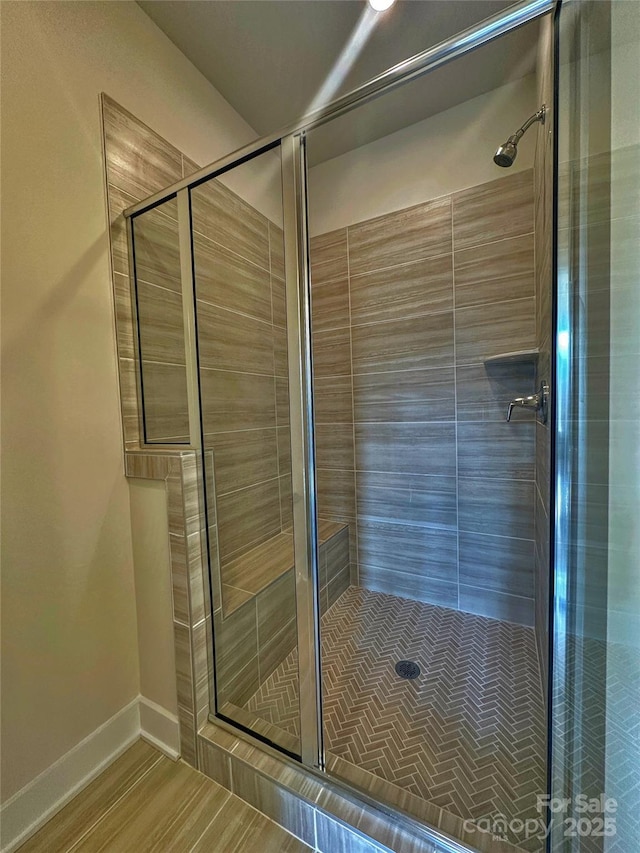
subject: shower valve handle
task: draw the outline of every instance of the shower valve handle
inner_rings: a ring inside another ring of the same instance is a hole
[[[529,408],[536,411],[541,411],[543,416],[543,422],[546,422],[547,412],[547,405],[549,389],[548,383],[542,382],[538,393],[531,395],[513,399],[509,404],[506,419],[510,423],[514,408]]]

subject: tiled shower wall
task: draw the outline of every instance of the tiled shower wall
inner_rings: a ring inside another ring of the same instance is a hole
[[[487,360],[500,354],[536,348],[533,180],[529,170],[311,239],[313,335],[319,515],[351,524],[352,582],[372,589],[517,622],[534,624],[534,415],[529,411],[516,412],[511,424],[505,422],[508,400],[534,391],[534,359],[488,364]]]

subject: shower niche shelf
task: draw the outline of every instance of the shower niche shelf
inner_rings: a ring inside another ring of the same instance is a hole
[[[522,350],[502,353],[489,357],[484,360],[485,365],[517,363],[535,363],[539,355],[539,348],[531,348],[533,349]]]

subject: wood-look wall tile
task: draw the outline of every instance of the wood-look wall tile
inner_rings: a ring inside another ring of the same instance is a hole
[[[353,417],[352,384],[350,374],[334,376],[315,376],[314,381],[314,399],[315,423],[351,423]]]
[[[220,615],[214,616],[214,639],[216,676],[220,684],[224,685],[229,683],[237,673],[248,665],[252,659],[256,658],[256,678],[257,676],[257,627],[256,600],[254,598],[223,619]]]
[[[220,179],[212,179],[191,190],[193,230],[208,237],[241,257],[269,271],[269,245],[268,220],[253,207],[225,186]]]
[[[270,641],[283,629],[287,622],[296,618],[296,603],[295,580],[293,569],[289,568],[286,572],[257,595],[257,610],[258,642],[259,646],[263,646]]]
[[[347,250],[347,229],[343,228],[310,239],[310,245],[311,282],[313,286],[320,285],[335,279],[344,279],[348,273]]]
[[[531,168],[520,172],[453,194],[453,238],[455,251],[475,245],[533,232],[533,177]]]
[[[137,448],[141,444],[137,375],[135,360],[119,357],[118,361],[120,396],[122,409],[123,435],[126,449]]]
[[[130,270],[126,220],[123,214],[124,209],[133,205],[137,199],[114,186],[110,185],[107,187],[110,230],[110,239],[112,264],[114,272],[129,275]]]
[[[457,308],[468,307],[521,298],[528,298],[534,296],[534,238],[532,234],[503,239],[464,250],[456,251],[454,255],[455,281],[455,299]]]
[[[273,328],[269,323],[198,300],[197,307],[198,342],[201,367],[250,373],[274,375],[274,351]]]
[[[194,702],[193,660],[192,656],[189,627],[174,621],[173,626],[176,674],[177,698],[181,756],[187,763],[194,764],[196,757],[196,724],[195,720],[196,710]]]
[[[535,333],[535,301],[534,297],[455,310],[456,364],[477,363],[501,353],[532,349],[536,346]]]
[[[286,571],[294,567],[293,538],[291,534],[281,533],[255,547],[251,551],[231,560],[224,566],[225,582],[237,588],[244,589],[256,595],[267,588],[271,583]]]
[[[353,470],[345,470],[316,468],[318,512],[319,516],[325,517],[355,518],[356,513],[355,504],[355,476]]]
[[[312,327],[315,332],[335,328],[343,327],[349,324],[350,320],[349,307],[349,286],[348,279],[344,278],[325,283],[320,286],[313,286],[311,293],[311,311]]]
[[[205,738],[198,736],[198,769],[208,777],[230,791],[231,785],[230,754]]]
[[[534,596],[534,544],[532,540],[519,539],[498,535],[481,535],[461,531],[459,535],[459,583],[474,587],[480,587],[497,592],[529,598]],[[491,526],[487,525],[486,530],[492,530]]]
[[[273,324],[284,328],[287,326],[286,303],[286,289],[284,280],[272,274],[270,277],[271,285],[272,311],[272,318]]]
[[[290,474],[291,470],[291,436],[289,427],[277,427],[277,434],[278,458],[278,476]]]
[[[360,563],[368,566],[371,573],[373,567],[390,570],[401,568],[404,573],[413,573],[422,578],[433,578],[453,582],[457,582],[457,534],[453,531],[441,528],[424,527],[412,524],[392,523],[384,521],[371,521],[360,517],[358,525]]]
[[[374,471],[412,474],[451,475],[455,474],[456,457],[455,436],[455,425],[451,423],[403,424],[376,424],[360,423],[355,426],[356,442],[356,467],[358,471]]]
[[[190,624],[189,585],[189,575],[187,567],[187,551],[185,537],[173,534],[169,534],[169,542],[172,588],[173,618],[185,624]]]
[[[354,470],[354,452],[353,429],[350,424],[317,424],[315,429],[316,449],[316,463],[319,468],[329,469]]]
[[[444,313],[391,321],[377,324],[352,327],[353,374],[399,370],[430,368],[452,365],[454,361],[453,334],[453,315],[450,311]]]
[[[481,587],[472,587],[460,583],[459,598],[459,609],[463,611],[473,613],[490,618],[529,626],[533,626],[533,599],[497,592]]]
[[[274,325],[273,330],[274,354],[274,368],[276,376],[288,378],[288,350],[287,333],[285,329]]]
[[[492,479],[515,479],[532,480],[534,476],[534,423],[481,422],[471,423],[464,422],[458,424],[458,476]]]
[[[181,292],[181,276],[178,225],[177,218],[171,217],[178,214],[174,199],[137,216],[133,221],[133,234],[136,280],[158,285],[177,292]]]
[[[182,176],[182,162],[180,152],[110,98],[103,94],[102,98],[107,174],[110,183],[128,192],[140,200],[179,180]]]
[[[350,586],[350,565],[348,563],[338,570],[328,583],[326,588],[327,596],[327,608],[331,607]]]
[[[224,308],[237,311],[270,323],[272,318],[270,277],[267,271],[198,234],[193,234],[193,246],[196,295],[199,299]]]
[[[275,382],[276,400],[276,406],[277,426],[281,427],[289,425],[289,403],[288,378],[284,377],[276,376]]]
[[[358,519],[373,521],[395,521],[420,524],[426,526],[444,527],[455,530],[457,525],[456,492],[456,476],[424,476],[408,473],[391,474],[359,471],[357,475],[357,497]]]
[[[292,529],[293,523],[293,503],[292,490],[291,475],[284,475],[279,478],[280,501],[281,517],[281,528],[283,531]]]
[[[263,481],[270,480],[278,476],[278,450],[276,428],[215,433],[207,441],[207,446],[213,448],[215,456],[216,495],[220,496],[228,492],[237,490]]]
[[[392,568],[384,568],[369,565],[361,559],[358,566],[359,585],[371,590],[453,609],[458,609],[458,588],[457,575],[452,574],[452,580],[443,580],[431,577],[426,577],[421,574],[405,570],[404,563],[398,563]]]
[[[275,427],[276,423],[275,408],[275,387],[273,378],[252,374],[205,369],[200,371],[201,383],[203,425],[205,434],[217,432]]]
[[[146,441],[162,443],[171,440],[180,440],[189,443],[189,426],[187,392],[186,369],[184,365],[176,365],[145,361],[142,365]]]
[[[451,208],[451,197],[444,197],[365,221],[348,228],[350,275],[355,275],[373,270],[448,253],[452,251]]]
[[[267,819],[251,807],[242,802],[239,798],[232,797],[233,809],[226,805],[225,809],[216,816],[196,845],[191,849],[189,853],[209,853],[216,848],[227,853],[252,853],[256,851],[277,850],[281,853],[311,853],[311,848],[285,830],[277,824]]]
[[[501,364],[494,363],[459,366],[456,370],[457,417],[459,421],[500,421],[505,419],[509,402],[515,398],[535,393],[535,369],[533,361],[528,362]],[[514,409],[511,420],[530,422],[533,417],[531,410]]]
[[[314,332],[312,343],[314,372],[316,377],[323,377],[341,375],[349,375],[351,371],[351,354],[350,331],[349,326],[343,328]]]
[[[278,824],[315,847],[314,811],[312,806],[289,792],[244,762],[233,759],[233,789],[236,794]],[[277,845],[262,848],[265,850],[279,850],[284,849]]]
[[[432,369],[360,374],[353,376],[354,416],[356,422],[451,421],[455,420],[455,384],[453,367]]]
[[[272,273],[282,279],[285,277],[284,261],[284,233],[282,228],[270,221],[268,223],[270,255],[270,268]]]
[[[129,276],[114,272],[113,279],[114,302],[115,306],[117,348],[119,357],[131,359],[136,358],[133,313],[133,304]]]
[[[274,672],[297,645],[297,620],[293,618],[286,623],[264,643],[259,643],[259,652],[258,661],[260,685]],[[291,686],[295,692],[299,692],[297,673]]]
[[[185,365],[184,326],[181,294],[140,281],[137,284],[137,304],[140,346],[143,361],[154,361]]]
[[[372,323],[387,320],[400,319],[423,314],[451,310],[453,306],[453,282],[452,255],[447,255],[400,265],[356,276],[352,275],[350,280],[351,314],[353,324]]]
[[[461,531],[473,533],[491,533],[497,536],[534,539],[534,481],[511,479],[468,478],[461,477],[458,484],[458,497],[459,527]]]
[[[227,678],[217,680],[218,700],[220,704],[230,703],[241,708],[257,690],[260,684],[259,673],[258,656],[251,659],[241,670],[235,669]]]
[[[348,569],[350,559],[349,536],[346,528],[341,533],[333,537],[327,542],[325,547],[326,553],[326,572],[327,582],[331,582],[344,569]]]
[[[280,532],[281,523],[280,512],[280,498],[277,478],[217,497],[218,527],[220,555],[223,562],[237,552],[249,550],[252,546]]]

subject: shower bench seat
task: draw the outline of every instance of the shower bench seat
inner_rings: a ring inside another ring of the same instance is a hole
[[[225,565],[222,571],[224,581],[222,585],[223,615],[228,616],[254,597],[259,596],[276,581],[288,572],[294,573],[294,549],[292,532],[283,531]],[[322,613],[349,584],[349,529],[346,523],[319,519],[318,526],[319,552],[319,565]]]

